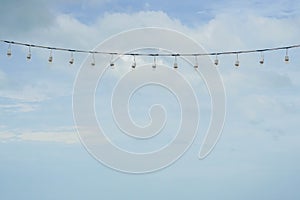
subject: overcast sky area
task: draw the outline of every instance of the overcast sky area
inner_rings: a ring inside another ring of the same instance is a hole
[[[27,48],[13,45],[11,58],[6,56],[8,45],[0,42],[0,199],[6,200],[29,199],[165,199],[222,199],[226,200],[239,199],[249,200],[256,199],[300,199],[299,187],[300,183],[300,137],[299,132],[300,110],[300,48],[289,49],[290,63],[284,63],[285,50],[264,53],[265,63],[260,66],[258,53],[240,55],[240,68],[234,67],[236,55],[224,55],[219,57],[220,62],[218,68],[224,82],[227,97],[226,110],[226,119],[221,138],[209,156],[202,160],[198,160],[198,154],[210,117],[210,99],[202,80],[196,87],[200,104],[201,118],[199,132],[192,146],[177,162],[166,168],[153,173],[138,175],[122,173],[111,169],[101,164],[88,153],[80,142],[73,119],[72,104],[73,85],[78,71],[86,55],[75,53],[73,66],[68,63],[70,52],[53,52],[53,63],[48,63],[49,50],[32,48],[32,60],[26,61]],[[121,32],[136,28],[153,27],[168,28],[182,33],[193,39],[209,52],[256,49],[300,44],[300,1],[292,0],[239,1],[231,0],[204,1],[200,0],[172,1],[86,0],[82,1],[34,0],[23,1],[9,0],[0,0],[0,39],[60,47],[91,50],[106,39]],[[146,97],[156,94],[152,90],[138,93],[135,97],[139,106],[133,108],[133,119],[142,124],[147,122],[147,108],[142,105],[153,103]],[[105,115],[105,97],[109,96],[105,91],[98,97],[98,107]],[[161,95],[162,101],[172,105],[177,102],[165,95]],[[133,142],[124,144],[129,148],[137,149],[143,146]],[[109,119],[105,128],[112,131],[116,129]],[[201,77],[191,73],[187,75],[201,81]],[[162,145],[167,138],[157,139],[158,145]],[[129,71],[132,60],[125,60]],[[118,73],[118,69],[113,69],[110,74]],[[118,135],[111,133],[118,143]]]

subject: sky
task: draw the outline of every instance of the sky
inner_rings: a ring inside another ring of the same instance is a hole
[[[298,48],[290,49],[288,53],[290,61],[287,65],[284,61],[285,51],[265,52],[265,64],[259,65],[259,54],[244,54],[239,56],[240,68],[234,67],[235,55],[219,56],[220,63],[217,68],[222,78],[226,92],[226,118],[221,137],[212,152],[203,160],[198,160],[198,153],[209,122],[211,109],[209,94],[202,79],[191,71],[184,72],[192,80],[200,103],[201,118],[198,134],[188,151],[176,162],[164,169],[151,173],[137,175],[119,172],[102,164],[92,157],[81,144],[73,118],[72,99],[74,82],[86,55],[74,53],[74,65],[69,65],[70,52],[53,52],[53,63],[48,63],[49,50],[31,48],[32,60],[26,61],[27,48],[13,45],[11,58],[6,56],[8,45],[0,42],[0,197],[7,200],[22,199],[181,199],[299,199],[300,169],[300,136],[298,130],[300,115],[300,60]],[[155,27],[165,28],[181,32],[194,40],[209,52],[217,52],[266,48],[299,44],[300,26],[300,2],[295,0],[277,1],[240,1],[230,0],[204,1],[200,0],[172,1],[87,0],[63,1],[28,0],[26,3],[13,0],[1,0],[0,13],[0,39],[60,47],[91,50],[108,38],[119,33],[136,28]],[[119,62],[120,69],[108,70],[106,80],[115,79],[99,86],[96,106],[100,120],[106,120],[105,129],[110,131],[115,142],[129,149],[147,151],[152,150],[162,145],[172,137],[173,128],[172,123],[178,123],[178,110],[173,110],[176,100],[160,88],[152,88],[137,92],[133,97],[132,118],[142,125],[150,121],[146,113],[149,105],[158,102],[167,103],[166,108],[169,112],[170,122],[166,124],[166,137],[156,138],[154,144],[130,142],[117,134],[107,106],[111,84],[130,68],[132,58],[125,58]],[[137,63],[147,61],[139,59]]]

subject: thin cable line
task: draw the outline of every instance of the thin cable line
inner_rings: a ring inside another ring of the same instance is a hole
[[[235,54],[233,55],[240,54],[245,54],[259,52],[275,51],[280,50],[286,50],[294,48],[299,48],[300,44],[293,45],[287,46],[283,46],[271,48],[255,49],[250,50],[228,51],[217,52],[199,53],[175,53],[177,54],[171,53],[124,53],[116,52],[94,51],[88,50],[72,49],[68,48],[56,47],[40,45],[25,43],[13,41],[4,40],[0,40],[0,42],[4,42],[4,43],[22,46],[28,46],[26,47],[45,49],[60,51],[74,52],[79,53],[99,54],[116,55],[120,56],[124,55],[133,56],[149,56],[153,57],[162,56],[171,56],[175,57],[180,56],[213,56],[224,55]]]

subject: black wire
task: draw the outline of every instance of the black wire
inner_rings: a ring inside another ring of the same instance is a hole
[[[111,52],[93,51],[89,50],[71,49],[67,48],[55,47],[39,45],[24,43],[13,41],[4,40],[0,40],[2,42],[15,45],[31,47],[36,48],[53,50],[60,51],[64,51],[80,53],[100,54],[115,55],[120,55],[141,56],[153,56],[151,57],[161,56],[206,56],[236,54],[243,54],[259,52],[273,51],[282,50],[286,50],[294,48],[299,48],[300,44],[288,46],[284,46],[271,48],[258,49],[250,50],[230,51],[217,52],[199,53],[176,53],[178,54],[170,53],[155,53],[157,54],[149,53],[129,53]]]

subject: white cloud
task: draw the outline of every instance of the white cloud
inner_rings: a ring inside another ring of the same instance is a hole
[[[18,100],[26,102],[40,102],[47,99],[48,98],[44,92],[45,91],[34,89],[28,86],[24,86],[26,87],[19,89],[21,90],[4,90],[0,92],[0,96],[6,98],[14,100]]]
[[[212,20],[200,27],[193,33],[193,37],[210,50],[225,51],[258,48],[273,47],[275,46],[286,45],[297,42],[297,39],[300,31],[297,25],[300,24],[300,18],[280,18],[280,19],[268,17],[258,16],[254,14],[247,14],[239,16],[232,14],[221,14],[216,15]]]
[[[19,107],[24,105],[24,103],[40,103],[47,100],[57,97],[64,96],[70,96],[72,92],[71,88],[72,88],[73,79],[68,82],[55,80],[56,79],[40,80],[38,76],[35,79],[28,77],[28,79],[24,79],[22,84],[21,82],[15,80],[14,74],[8,74],[7,81],[10,79],[10,83],[5,85],[0,91],[0,97],[12,100],[12,101],[16,102],[20,105]]]
[[[54,132],[48,131],[50,132],[46,132],[40,131],[42,132],[27,132],[23,133],[17,137],[19,139],[24,141],[28,141],[47,142],[57,142],[61,143],[70,144],[78,143],[78,140],[77,135],[75,131],[69,132]]]
[[[19,103],[15,104],[0,104],[0,109],[2,109],[6,111],[15,112],[23,112],[21,113],[29,112],[33,111],[37,109],[37,105],[28,104],[24,103]]]
[[[300,18],[276,18],[257,15],[257,14],[250,11],[241,16],[237,13],[219,13],[211,20],[204,24],[193,27],[189,27],[181,23],[180,20],[172,18],[162,11],[141,11],[134,13],[107,13],[100,17],[92,24],[83,23],[72,15],[63,14],[59,14],[53,19],[53,23],[46,27],[41,26],[33,30],[27,35],[27,39],[35,43],[45,44],[53,46],[59,46],[84,49],[92,49],[101,42],[111,36],[120,32],[135,28],[148,27],[160,27],[173,29],[184,33],[193,38],[209,50],[216,50],[218,51],[268,47],[290,44],[297,41],[300,31],[297,24],[300,24]]]
[[[182,30],[187,29],[176,19],[171,19],[166,13],[159,11],[148,11],[146,12],[143,11],[131,14],[121,13],[107,13],[103,16],[98,18],[93,24],[86,24],[78,20],[72,15],[64,14],[60,14],[55,17],[52,24],[46,27],[40,26],[42,27],[34,29],[26,38],[34,43],[40,43],[52,46],[60,46],[74,48],[92,49],[101,42],[109,37],[113,34],[117,34],[120,32],[135,28],[148,27],[150,26],[155,27],[172,28],[178,30]]]
[[[14,135],[12,132],[0,132],[0,141],[3,141],[1,142],[6,141],[12,139],[16,138],[15,137],[15,133]]]
[[[0,123],[0,129],[2,129],[6,128],[6,125],[1,125]]]
[[[62,127],[60,131],[60,129],[49,130],[43,131],[33,131],[35,130],[29,131],[25,130],[21,130],[15,131],[17,130],[8,131],[4,131],[0,132],[0,140],[1,142],[12,141],[24,141],[45,142],[52,142],[68,144],[75,144],[79,142],[76,131],[71,129],[71,130],[66,129]]]
[[[146,27],[153,26],[173,29],[185,33],[193,38],[209,50],[216,50],[218,51],[270,47],[298,42],[298,35],[300,35],[300,30],[298,25],[300,24],[299,17],[287,18],[278,18],[270,16],[262,15],[249,9],[242,15],[238,12],[221,12],[216,14],[213,19],[204,24],[193,27],[189,27],[183,24],[177,19],[173,19],[167,14],[161,11],[143,11],[132,13],[107,13],[99,18],[92,24],[87,24],[82,22],[72,15],[58,13],[47,26],[38,26],[33,28],[30,32],[26,34],[26,40],[30,40],[34,43],[65,47],[85,49],[91,49],[104,40],[114,34],[134,28]],[[245,101],[239,96],[241,93],[256,94],[258,90],[265,93],[265,101],[270,97],[268,90],[273,88],[294,87],[289,74],[284,74],[277,71],[261,74],[256,70],[247,69],[249,70],[232,71],[232,63],[229,56],[220,57],[222,75],[225,81],[225,86],[229,87],[229,95],[232,95],[231,101]],[[24,101],[39,102],[51,97],[55,94],[44,89],[41,85],[24,85],[23,88],[16,90],[7,89],[0,92],[1,96]],[[55,60],[61,67],[65,67],[69,55],[65,54]],[[50,85],[50,91],[58,90],[62,87],[58,85]],[[271,62],[264,65],[266,68],[271,67],[276,62]],[[252,108],[253,116],[256,116],[256,110]],[[296,94],[291,98],[295,98]]]

